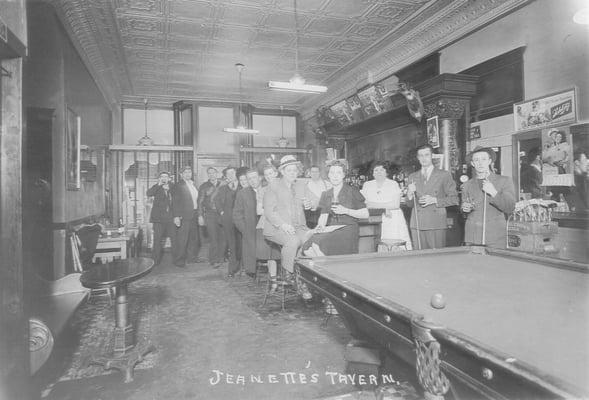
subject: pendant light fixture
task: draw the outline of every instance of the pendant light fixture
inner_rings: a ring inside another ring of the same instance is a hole
[[[318,85],[308,85],[299,73],[298,57],[299,47],[299,32],[298,23],[297,0],[294,0],[294,8],[295,30],[296,35],[295,40],[295,74],[288,82],[274,81],[269,81],[268,86],[271,90],[295,92],[300,93],[306,93],[317,94],[327,92],[327,87]]]
[[[144,98],[144,136],[139,139],[138,144],[138,145],[143,146],[152,146],[154,143],[153,139],[148,136],[147,125],[147,110],[148,102],[147,98]]]
[[[239,134],[258,134],[259,132],[258,130],[252,129],[247,128],[245,123],[242,120],[242,73],[245,68],[245,65],[241,63],[237,63],[235,66],[238,72],[239,80],[239,92],[238,115],[238,123],[236,127],[232,128],[224,128],[223,131],[225,132]]]
[[[287,139],[284,136],[284,121],[283,106],[280,107],[281,113],[281,138],[277,140],[277,143],[278,147],[285,148],[287,147],[289,143]]]

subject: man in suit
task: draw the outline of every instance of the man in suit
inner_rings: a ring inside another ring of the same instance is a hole
[[[433,147],[427,144],[417,148],[417,158],[421,166],[420,170],[410,174],[408,178],[409,182],[407,194],[407,206],[412,207],[410,226],[411,230],[414,248],[421,249],[442,248],[446,246],[446,234],[447,228],[446,207],[458,205],[458,196],[454,180],[449,172],[435,168],[432,161]]]
[[[233,277],[239,269],[239,261],[237,258],[237,236],[233,220],[233,209],[238,186],[235,167],[229,166],[223,170],[223,174],[227,183],[220,186],[212,197],[213,202],[217,211],[224,236],[226,240],[226,244],[222,249],[222,255],[227,249],[229,253],[228,270],[228,277]]]
[[[492,149],[478,146],[469,155],[470,162],[474,169],[475,177],[462,184],[462,211],[467,214],[467,220],[465,224],[465,237],[464,242],[468,244],[480,244],[498,248],[507,248],[507,223],[506,216],[514,211],[516,201],[513,180],[509,177],[498,175],[493,172],[492,165],[496,156]]]
[[[533,147],[528,153],[527,158],[527,162],[522,163],[520,173],[521,188],[524,193],[529,193],[532,198],[542,198],[544,194],[544,190],[541,186],[543,178],[542,177],[542,167],[541,156],[539,147]]]
[[[300,163],[292,154],[282,157],[279,169],[283,176],[280,180],[275,180],[268,185],[264,197],[264,235],[268,240],[281,246],[281,253],[282,267],[290,273],[294,273],[294,260],[298,250],[307,239],[312,235],[312,231],[306,226],[303,203],[295,194],[295,182],[298,176]]]
[[[587,213],[589,210],[589,174],[588,176],[589,165],[586,149],[579,148],[574,150],[574,178],[575,186],[571,187],[570,194],[566,196],[566,199],[569,204],[570,210],[578,214]]]
[[[208,180],[199,187],[198,207],[199,217],[199,225],[206,226],[209,239],[209,263],[215,268],[219,268],[224,260],[224,250],[226,246],[224,234],[220,222],[219,215],[215,208],[212,198],[214,194],[222,182],[218,178],[218,170],[211,166],[207,170]]]
[[[256,209],[257,205],[256,196],[260,186],[260,178],[256,169],[249,169],[245,175],[247,179],[248,186],[242,189],[237,192],[233,211],[233,221],[235,226],[241,234],[242,252],[242,263],[248,275],[254,277],[256,269],[256,234],[257,216]]]
[[[173,221],[176,227],[176,245],[173,251],[174,264],[179,267],[185,267],[187,262],[190,263],[200,262],[198,255],[200,248],[200,241],[198,227],[198,191],[192,179],[192,167],[186,166],[181,169],[181,181],[175,185],[172,195],[172,209]]]
[[[171,191],[174,189],[170,183],[170,173],[164,171],[160,172],[158,182],[146,191],[147,196],[154,197],[152,209],[151,208],[150,221],[153,226],[154,237],[152,255],[155,265],[159,265],[162,259],[163,245],[163,240],[167,237],[171,238],[173,250],[175,247],[175,227],[173,221]]]

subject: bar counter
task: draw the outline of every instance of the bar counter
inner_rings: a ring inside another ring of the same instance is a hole
[[[558,258],[572,260],[579,262],[587,263],[589,259],[589,213],[585,212],[581,213],[569,212],[570,213],[554,212],[552,218],[553,221],[558,223],[558,233],[555,242],[559,249]]]

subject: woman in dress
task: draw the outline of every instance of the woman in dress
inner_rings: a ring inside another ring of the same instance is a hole
[[[412,250],[411,240],[404,215],[400,207],[401,195],[401,191],[397,182],[388,178],[386,169],[384,163],[380,162],[376,162],[373,167],[373,180],[365,182],[361,191],[366,200],[366,206],[370,209],[383,209],[381,229],[381,240],[388,239],[394,239],[406,241],[406,250]]]
[[[356,189],[343,182],[346,174],[346,165],[339,161],[335,161],[328,166],[328,179],[333,187],[322,193],[318,207],[321,213],[314,234],[303,246],[303,253],[308,256],[314,256],[358,253],[358,245],[359,233],[358,220],[369,216],[363,195]],[[331,232],[323,232],[325,228],[333,225],[341,225],[342,227]]]
[[[323,192],[327,190],[331,187],[330,183],[322,178],[320,168],[314,165],[309,168],[310,179],[305,186],[305,200],[307,200],[310,208],[305,210],[305,214],[307,225],[311,229],[316,227],[320,213],[318,209],[319,201]]]

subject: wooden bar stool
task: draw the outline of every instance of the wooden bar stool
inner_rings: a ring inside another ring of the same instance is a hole
[[[277,272],[277,276],[273,278],[268,277],[262,308],[266,305],[268,298],[272,297],[280,299],[281,305],[281,311],[285,312],[285,303],[287,299],[291,297],[291,295],[296,295],[295,278],[293,273],[292,276],[288,276],[287,272],[283,269],[281,265],[278,265]]]
[[[396,252],[400,251],[407,250],[407,242],[403,240],[399,239],[382,239],[377,243],[376,250],[378,253],[380,249],[384,249],[379,252]]]

